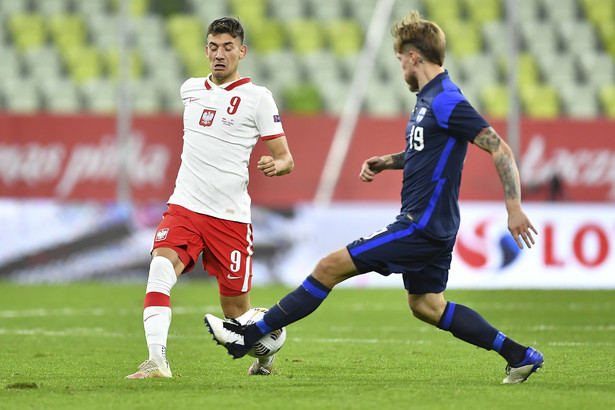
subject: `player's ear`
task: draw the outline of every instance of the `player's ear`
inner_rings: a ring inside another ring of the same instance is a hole
[[[411,59],[413,63],[414,64],[416,65],[421,58],[419,54],[416,51],[412,50],[410,52]]]
[[[247,44],[246,46],[245,44],[240,47],[240,59],[242,59],[246,56],[247,52]]]

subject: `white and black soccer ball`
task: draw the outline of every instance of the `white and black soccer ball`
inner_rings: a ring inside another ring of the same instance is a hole
[[[255,343],[254,347],[247,354],[253,357],[265,357],[270,356],[278,352],[282,347],[286,339],[286,329],[283,327],[282,329],[276,330],[265,335]],[[250,309],[249,314],[244,316],[247,318],[247,322],[241,324],[249,325],[257,322],[263,318],[268,309],[260,307]]]

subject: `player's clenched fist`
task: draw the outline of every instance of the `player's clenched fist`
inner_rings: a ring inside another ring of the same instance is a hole
[[[368,159],[363,162],[361,171],[359,176],[362,181],[366,182],[370,182],[374,180],[375,175],[384,169],[385,165],[385,160],[381,157],[375,156]]]
[[[274,159],[270,156],[262,156],[258,162],[257,167],[264,175],[268,177],[272,177],[277,174],[276,165]]]

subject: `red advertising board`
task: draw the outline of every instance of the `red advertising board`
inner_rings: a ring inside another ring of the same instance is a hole
[[[33,116],[0,115],[0,197],[48,197],[70,200],[94,199],[99,200],[112,200],[116,199],[119,154],[115,129],[115,117],[86,115],[64,116],[51,116],[44,113]],[[146,118],[135,118],[131,145],[128,150],[132,196],[139,201],[160,200],[169,196],[179,163],[181,150],[181,121],[174,117],[158,116]]]
[[[118,159],[115,118],[111,116],[78,115],[56,116],[42,113],[34,115],[0,114],[0,197],[36,198],[47,197],[69,200],[115,200],[117,193]],[[558,198],[572,201],[615,202],[615,122],[601,119],[588,121],[562,119],[545,121],[524,120],[521,125],[521,151],[518,160],[526,200],[549,200],[549,185],[555,175],[561,189]],[[335,117],[323,116],[295,116],[288,114],[281,117],[295,161],[295,170],[289,175],[278,178],[266,178],[256,170],[254,160],[251,165],[250,191],[254,204],[282,208],[291,207],[299,201],[313,201],[338,121]],[[182,117],[166,115],[136,116],[133,120],[131,144],[128,150],[129,175],[132,199],[138,202],[165,201],[172,191],[182,149]],[[336,201],[375,200],[398,200],[401,186],[400,172],[384,172],[372,183],[362,183],[358,178],[362,161],[370,156],[399,152],[404,149],[406,117],[384,118],[364,117],[359,119],[334,195]],[[470,200],[498,200],[502,198],[502,190],[490,156],[476,147],[469,147],[460,198]],[[499,134],[506,138],[506,123],[492,122]],[[266,153],[266,144],[258,143],[253,158]]]

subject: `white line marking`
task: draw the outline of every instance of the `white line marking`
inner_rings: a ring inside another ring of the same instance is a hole
[[[60,337],[81,337],[85,336],[89,337],[94,336],[99,338],[103,337],[110,338],[141,338],[144,336],[135,329],[135,333],[124,333],[110,332],[100,327],[90,328],[79,327],[77,328],[69,328],[61,330],[49,330],[40,328],[14,329],[0,328],[0,336],[6,335],[31,336]],[[293,337],[288,339],[290,343],[315,343],[338,344],[371,344],[422,345],[431,344],[435,341],[418,339],[405,340],[393,339],[373,339],[345,338],[311,338]],[[545,343],[549,346],[560,347],[611,347],[615,346],[615,342],[562,342],[551,342]],[[177,334],[173,335],[169,335],[169,339],[180,339],[184,340],[188,339],[201,340],[208,337],[204,332],[203,335]],[[452,339],[447,343],[458,343],[457,339]],[[533,344],[537,344],[534,340]]]
[[[85,336],[108,337],[119,337],[123,338],[127,336],[126,334],[108,332],[101,328],[70,328],[62,330],[48,330],[39,328],[21,329],[12,329],[0,328],[0,335],[12,335],[35,336],[61,337],[72,336]]]
[[[46,309],[42,308],[38,309],[10,310],[0,310],[0,318],[44,317],[55,316],[123,316],[142,315],[142,306],[138,306],[133,309],[106,309],[102,308],[82,309],[65,308],[55,309]],[[193,306],[189,306],[172,307],[172,311],[174,315],[184,315],[199,314],[203,315],[209,312],[213,312],[221,315],[220,306],[209,305],[200,307]]]

